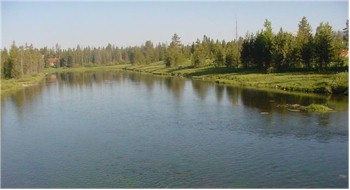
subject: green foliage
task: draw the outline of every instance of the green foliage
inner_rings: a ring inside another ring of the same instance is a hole
[[[192,56],[191,63],[192,61],[192,65],[195,65],[193,66],[198,67],[205,64],[205,56],[203,46],[200,44],[196,46]]]
[[[269,74],[254,69],[250,69],[229,67],[204,66],[198,67],[191,66],[175,67],[167,67],[161,63],[157,64],[127,66],[123,69],[151,73],[161,75],[180,76],[189,77],[211,81],[218,83],[228,84],[240,86],[258,87],[274,89],[286,91],[291,91],[309,93],[318,93],[325,94],[323,93],[340,94],[347,94],[348,88],[348,74],[347,72],[336,74],[323,74],[301,73],[274,73],[276,70],[272,67],[268,69]],[[335,84],[342,84],[342,90],[335,90]]]
[[[254,65],[255,53],[254,47],[256,38],[255,37],[253,34],[249,35],[248,32],[243,40],[241,52],[241,62],[242,62],[244,67],[247,68],[249,68],[253,66]]]
[[[165,60],[164,61],[166,66],[169,67],[177,66],[183,62],[184,61],[184,57],[182,53],[182,45],[180,39],[180,37],[175,33],[172,37],[172,41],[166,51],[165,58]]]
[[[306,107],[307,111],[311,112],[315,112],[324,113],[332,111],[332,109],[324,105],[318,104],[312,104]]]
[[[264,68],[269,68],[272,60],[272,48],[274,37],[272,30],[271,22],[266,19],[264,25],[265,29],[261,34],[260,32],[262,43],[262,52],[263,54],[261,55],[264,66]]]
[[[241,61],[240,55],[241,57],[239,45],[235,42],[231,42],[227,44],[226,53],[226,66],[229,67],[235,67],[237,68],[240,64],[240,59]]]
[[[334,66],[342,67],[343,65],[343,60],[341,56],[341,54],[344,48],[344,43],[342,34],[339,30],[338,32],[333,32],[333,36],[331,44],[332,50],[332,55],[331,55],[333,59],[332,59],[335,65]]]
[[[332,27],[328,24],[330,23],[325,23],[321,22],[319,26],[317,28],[315,36],[315,51],[319,65],[318,66],[320,70],[322,70],[327,67],[331,60],[333,55],[332,48]]]
[[[11,78],[11,69],[9,63],[9,55],[7,50],[6,48],[1,51],[1,78]]]
[[[276,36],[275,35],[272,51],[275,64],[275,69],[277,70],[281,70],[289,68],[295,57],[295,51],[296,47],[295,46],[295,42],[294,38],[291,33],[285,32],[284,33],[282,27]]]
[[[22,56],[20,51],[21,51],[15,44],[15,42],[13,42],[10,52],[8,61],[8,65],[10,78],[20,78],[22,76],[21,73],[21,56]]]
[[[347,72],[342,72],[337,74],[332,77],[332,82],[330,84],[332,91],[332,93],[341,94],[348,94],[348,83],[349,85],[348,77],[349,77]]]
[[[277,69],[273,67],[269,67],[267,70],[267,73],[277,73]]]
[[[344,48],[347,49],[348,49],[349,43],[348,44],[349,37],[349,33],[348,29],[349,25],[349,20],[346,21],[346,26],[343,30],[343,34]]]
[[[222,66],[224,65],[226,60],[225,57],[225,53],[226,55],[224,48],[222,46],[218,45],[217,44],[215,51],[215,59],[214,57],[215,61],[214,59],[215,66],[220,67],[218,66]]]
[[[309,23],[308,22],[306,17],[303,17],[299,24],[298,31],[296,39],[296,47],[297,49],[296,58],[300,61],[306,66],[304,67],[310,68],[311,66],[311,62],[313,57],[314,51],[314,46],[313,42],[312,29]]]

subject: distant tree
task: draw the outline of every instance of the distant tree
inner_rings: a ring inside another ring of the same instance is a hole
[[[254,64],[254,58],[255,54],[254,52],[255,36],[252,34],[248,34],[248,32],[245,36],[245,37],[242,42],[241,55],[241,61],[243,65],[244,68],[248,68],[253,66],[252,65]]]
[[[184,61],[184,58],[182,52],[182,45],[180,39],[180,38],[176,33],[171,37],[172,41],[166,51],[165,58],[165,65],[168,67],[173,66],[177,66]]]
[[[333,60],[336,64],[336,66],[342,66],[343,60],[341,56],[341,52],[342,52],[345,46],[344,44],[342,32],[338,31],[339,32],[333,32],[332,42],[331,47],[332,45],[332,56]]]
[[[223,66],[225,63],[225,49],[219,41],[218,40],[215,44],[214,49],[213,56],[214,54],[214,62],[215,66]]]
[[[345,48],[348,49],[349,43],[348,45],[349,38],[349,34],[348,30],[349,26],[349,21],[347,18],[346,25],[346,26],[343,30],[343,39],[345,43],[344,44]]]
[[[297,36],[296,41],[297,39],[297,59],[298,59],[308,68],[310,68],[314,53],[314,46],[313,41],[312,30],[310,25],[308,22],[306,17],[303,17],[299,24]]]
[[[317,27],[315,37],[315,51],[319,69],[323,70],[324,69],[325,69],[332,59],[333,52],[332,41],[332,28],[327,21],[327,23],[325,23],[321,22],[319,26]]]
[[[113,61],[113,48],[111,44],[109,42],[108,44],[104,50],[105,64],[111,64]],[[78,54],[79,58],[81,58],[81,53]],[[82,63],[82,58],[80,62]]]
[[[278,71],[289,69],[295,57],[295,42],[294,38],[292,34],[284,31],[281,27],[279,31],[277,34],[274,39],[273,47],[273,51],[272,52],[274,60],[275,66],[274,66],[277,70]]]
[[[8,68],[9,66],[8,62],[9,56],[9,54],[6,48],[5,47],[2,51],[1,49],[1,78],[9,78],[11,77],[10,68]]]
[[[9,74],[9,78],[19,78],[22,76],[21,69],[21,54],[20,50],[15,44],[15,42],[14,41],[11,47],[9,55],[8,66],[7,66]]]
[[[68,54],[67,59],[67,67],[74,67],[74,65],[73,56],[70,54]]]
[[[59,67],[66,67],[67,66],[67,62],[65,57],[63,55],[59,60],[59,64],[58,62]]]
[[[165,56],[166,48],[165,44],[163,44],[159,43],[155,48],[155,61],[160,61],[164,60]]]
[[[260,69],[264,68],[265,53],[266,54],[268,53],[265,51],[269,51],[270,50],[265,47],[269,47],[265,44],[267,44],[266,40],[262,32],[263,31],[261,31],[256,34],[256,38],[254,41],[254,62],[257,68]]]
[[[184,62],[186,60],[190,60],[192,55],[191,50],[191,45],[183,45],[181,51],[183,58]]]
[[[144,61],[147,65],[148,64],[155,61],[155,53],[153,43],[149,40],[147,41],[146,41],[144,46],[142,47],[143,51]]]
[[[237,43],[237,42],[232,41],[234,42],[228,42],[227,45],[226,52],[226,56],[225,63],[227,67],[238,67],[240,63],[240,50]]]
[[[136,47],[133,48],[134,55],[134,59],[135,59],[133,63],[137,63],[139,64],[146,63],[145,57],[141,49],[142,48]]]
[[[196,43],[192,42],[190,50],[191,54],[193,54],[195,50],[195,44]]]
[[[274,35],[272,31],[271,22],[266,19],[264,23],[265,30],[262,30],[258,32],[257,31],[256,38],[254,41],[254,61],[256,66],[260,69],[264,68],[266,69],[270,67],[272,59],[272,48]]]
[[[272,28],[271,23],[269,20],[265,19],[264,25],[265,29],[262,34],[263,36],[263,41],[264,45],[262,53],[263,51],[263,60],[265,68],[269,68],[272,60],[272,47],[273,43],[274,35],[272,31]]]
[[[204,35],[201,43],[202,45],[203,51],[202,53],[204,54],[206,61],[207,59],[209,63],[211,61],[209,60],[213,60],[215,59],[214,52],[215,54],[214,50],[215,51],[214,45],[214,41],[208,37],[209,36]]]
[[[196,45],[194,47],[194,51],[191,62],[192,62],[192,66],[193,65],[196,67],[200,66],[205,64],[206,56],[204,47],[199,40],[197,40]]]
[[[172,40],[170,46],[176,48],[181,48],[182,45],[181,42],[180,38],[176,32],[172,37],[171,40]]]
[[[130,62],[130,58],[128,53],[127,50],[128,49],[124,49],[120,50],[122,51],[122,58],[123,62],[128,63]]]
[[[98,48],[94,48],[92,52],[92,62],[96,64],[101,64],[102,61],[101,57],[100,48],[96,49]],[[67,64],[69,63],[67,58]]]

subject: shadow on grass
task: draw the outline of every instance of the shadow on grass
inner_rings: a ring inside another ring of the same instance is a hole
[[[200,70],[185,74],[189,77],[196,76],[206,75],[215,74],[221,74],[238,73],[242,74],[259,73],[266,73],[265,71],[254,69],[235,68],[232,67],[210,67],[206,68],[197,68]]]

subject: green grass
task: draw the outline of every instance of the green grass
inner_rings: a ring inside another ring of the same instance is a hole
[[[81,67],[77,67],[69,68],[63,67],[55,69],[55,71],[60,73],[61,72],[88,72],[105,71],[117,71],[122,69],[126,67],[127,65],[127,64],[121,64],[119,65],[86,65]]]
[[[307,111],[312,112],[324,113],[332,111],[332,109],[326,106],[318,104],[312,104],[306,107]]]
[[[23,78],[17,79],[1,79],[1,96],[5,97],[6,96],[17,91],[22,89],[28,86],[34,85],[41,81],[45,76],[48,73],[52,72],[54,70],[50,69],[45,69],[42,73],[25,75]]]
[[[203,67],[183,66],[173,67],[169,68],[164,66],[164,64],[158,63],[159,64],[143,65],[134,65],[126,67],[123,69],[141,72],[145,72],[160,75],[179,76],[215,82],[222,84],[226,84],[238,86],[261,88],[276,89],[286,91],[309,93],[332,94],[348,94],[348,73],[344,72],[336,74],[334,73],[311,73],[313,72],[305,73],[300,72],[286,73],[274,73],[268,74],[255,70],[247,70],[232,68],[207,66]]]
[[[5,97],[11,94],[28,86],[37,84],[39,82],[44,79],[45,75],[50,73],[61,72],[85,72],[106,71],[117,71],[122,69],[127,66],[125,65],[104,65],[100,66],[90,65],[85,65],[87,66],[72,68],[48,68],[44,69],[41,73],[36,74],[32,74],[26,75],[22,78],[16,79],[1,79],[1,96]]]

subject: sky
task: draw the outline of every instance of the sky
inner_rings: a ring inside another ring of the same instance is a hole
[[[172,35],[176,33],[180,36],[183,44],[190,44],[198,39],[202,39],[204,35],[216,40],[216,39],[229,41],[235,39],[236,33],[236,17],[237,19],[237,35],[244,37],[247,32],[254,33],[263,28],[263,24],[266,18],[272,23],[273,31],[277,33],[281,27],[285,30],[291,32],[297,32],[298,24],[304,15],[306,16],[314,32],[321,22],[329,22],[335,31],[343,29],[348,18],[348,1],[285,1],[281,2],[273,1],[210,1],[205,1],[124,1],[1,1],[1,47],[9,48],[14,40],[17,45],[32,44],[36,48],[46,47],[52,48],[57,43],[63,48],[75,48],[78,44],[82,47],[88,46],[92,47],[105,46],[110,43],[119,47],[123,47],[140,45],[150,39],[154,44],[163,43],[170,43]]]

